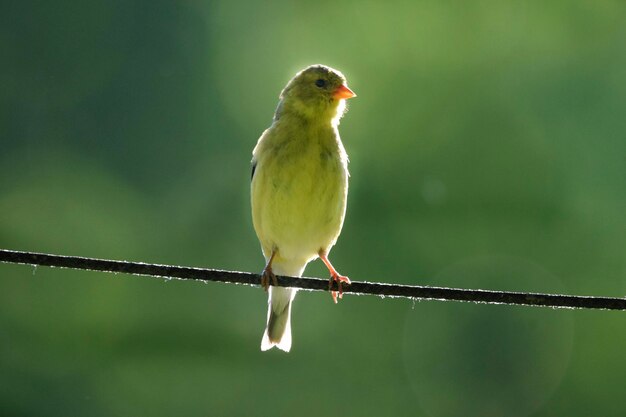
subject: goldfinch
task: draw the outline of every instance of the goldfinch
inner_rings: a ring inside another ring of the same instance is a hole
[[[292,345],[290,318],[292,302],[297,289],[276,287],[276,275],[301,276],[307,264],[319,256],[331,274],[330,283],[337,280],[341,299],[341,283],[351,283],[348,278],[339,274],[328,260],[329,251],[336,242],[344,221],[348,188],[348,157],[339,136],[338,125],[346,109],[345,99],[355,97],[341,72],[324,65],[312,65],[297,73],[282,90],[271,126],[264,131],[253,151],[251,189],[251,203],[253,223],[266,261],[262,276],[262,285],[269,293],[267,322],[260,349],[264,351],[275,346],[288,353]],[[332,291],[333,300],[337,303],[337,293]]]

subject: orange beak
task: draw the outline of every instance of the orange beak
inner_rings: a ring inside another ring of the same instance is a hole
[[[334,99],[348,99],[356,96],[357,95],[346,86],[342,85],[337,88],[333,94]]]

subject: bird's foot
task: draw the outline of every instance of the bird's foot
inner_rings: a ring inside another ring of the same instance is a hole
[[[261,285],[264,289],[266,293],[270,285],[270,279],[274,287],[278,285],[277,279],[275,275],[272,270],[272,263],[276,254],[278,250],[274,249],[271,254],[261,275]]]
[[[345,283],[349,285],[351,283],[348,277],[340,275],[332,265],[329,260],[326,251],[320,250],[318,254],[320,258],[324,263],[328,269],[331,276],[329,282],[329,290],[331,293],[333,300],[336,304],[338,302],[338,298],[341,299],[343,295],[343,291],[342,284]],[[333,291],[333,281],[337,282],[338,291]]]
[[[345,283],[350,285],[351,283],[348,277],[341,275],[335,271],[331,275],[329,282],[329,290],[331,290],[331,295],[335,304],[338,302],[338,299],[342,299],[343,293],[343,289],[342,284]],[[338,291],[332,291],[333,281],[337,281]]]
[[[277,286],[278,284],[276,275],[273,272],[271,266],[266,266],[263,271],[262,273],[261,280],[261,285],[264,289],[267,292],[270,285],[270,279],[272,284],[272,285]]]

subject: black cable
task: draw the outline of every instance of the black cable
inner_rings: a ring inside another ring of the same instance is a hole
[[[535,306],[558,308],[587,309],[626,310],[626,298],[599,297],[482,290],[400,285],[382,283],[354,282],[350,285],[343,284],[343,292],[345,293],[432,300]],[[68,256],[0,249],[0,262],[108,272],[203,281],[216,281],[220,282],[253,285],[260,285],[261,275],[253,273],[175,266]],[[301,278],[277,276],[278,286],[324,291],[330,290],[328,280],[313,278]],[[333,283],[333,290],[337,290],[336,283]]]

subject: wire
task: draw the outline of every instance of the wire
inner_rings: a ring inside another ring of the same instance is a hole
[[[583,296],[516,292],[401,285],[381,283],[354,282],[350,285],[343,285],[343,293],[415,299],[534,306],[560,308],[583,309],[626,310],[626,298]],[[252,285],[260,285],[261,275],[253,273],[153,264],[59,255],[0,249],[0,262],[107,272],[201,281],[205,282],[214,281],[228,283]],[[277,276],[278,286],[322,291],[337,290],[336,283],[330,289],[328,280],[314,278]]]

